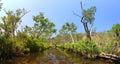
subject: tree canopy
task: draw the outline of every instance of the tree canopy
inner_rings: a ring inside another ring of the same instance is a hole
[[[15,12],[11,10],[5,11],[7,10],[4,10],[6,14],[7,15],[2,17],[2,22],[0,23],[0,27],[5,33],[6,38],[7,37],[16,35],[15,34],[15,32],[19,25],[22,21],[21,18],[27,13],[28,13],[24,8],[22,9],[17,9]]]
[[[62,36],[69,35],[70,35],[72,42],[74,42],[73,34],[76,32],[77,28],[77,27],[73,22],[71,23],[66,22],[65,25],[62,26],[61,30],[59,30],[59,32]]]
[[[45,36],[45,37],[47,36],[47,37],[50,37],[51,35],[56,32],[55,25],[53,22],[50,22],[49,19],[44,17],[44,14],[41,12],[37,15],[36,16],[33,16],[33,19],[35,23],[34,22],[33,31],[34,31],[34,34],[37,38],[40,37],[41,35],[42,37]],[[45,35],[46,35],[46,36]]]

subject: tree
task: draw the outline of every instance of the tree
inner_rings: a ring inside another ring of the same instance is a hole
[[[15,36],[15,32],[18,27],[22,21],[21,20],[21,19],[24,15],[28,13],[29,12],[24,9],[17,9],[15,12],[11,10],[5,11],[7,10],[4,10],[6,14],[6,16],[3,16],[2,19],[2,23],[0,23],[0,29],[1,27],[3,31],[4,29],[5,35],[6,37],[13,36]]]
[[[55,33],[56,32],[55,25],[52,21],[51,23],[48,18],[45,18],[43,13],[41,12],[40,11],[39,15],[35,16],[33,16],[33,20],[35,21],[33,28],[34,34],[37,38],[41,36],[49,37],[48,36],[50,37],[53,33]]]
[[[60,34],[62,34],[64,36],[67,34],[69,34],[73,43],[74,43],[73,33],[74,34],[76,32],[77,28],[75,24],[73,22],[71,23],[66,22],[65,25],[63,25],[61,30],[59,30]]]
[[[86,31],[87,38],[91,40],[91,33],[94,22],[95,18],[94,18],[96,10],[96,7],[94,6],[88,9],[83,9],[82,2],[80,2],[82,12],[82,16],[79,15],[73,12],[73,14],[79,17],[80,18],[82,19],[80,20],[82,23],[84,27],[85,33]],[[88,24],[89,24],[89,25],[88,26]]]

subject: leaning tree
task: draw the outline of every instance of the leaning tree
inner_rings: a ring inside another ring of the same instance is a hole
[[[82,2],[80,2],[82,12],[82,16],[81,16],[78,14],[73,12],[73,14],[79,17],[80,18],[82,19],[80,20],[84,27],[85,33],[86,31],[87,38],[91,40],[91,33],[93,26],[95,18],[94,15],[95,17],[96,7],[95,6],[89,7],[91,8],[85,9],[83,7]]]

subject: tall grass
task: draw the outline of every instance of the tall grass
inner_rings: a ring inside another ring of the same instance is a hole
[[[120,41],[118,41],[112,32],[105,32],[107,31],[98,33],[94,36],[92,38],[96,43],[98,46],[102,51],[103,52],[111,54],[116,54],[120,53],[120,52],[116,52],[119,51],[116,49],[120,48],[120,43],[119,45]]]

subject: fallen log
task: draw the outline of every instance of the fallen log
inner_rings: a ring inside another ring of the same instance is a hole
[[[102,58],[112,60],[112,61],[120,63],[120,56],[115,55],[113,54],[101,53],[101,54],[97,56],[100,58]]]

